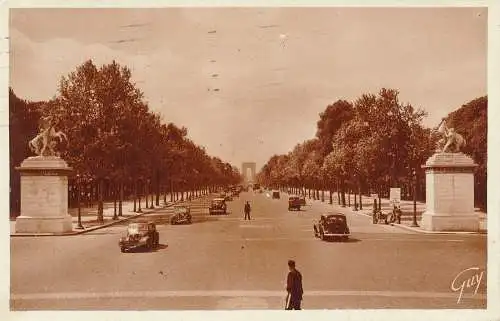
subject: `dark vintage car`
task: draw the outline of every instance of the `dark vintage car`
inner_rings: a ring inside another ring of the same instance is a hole
[[[224,198],[214,198],[211,202],[210,206],[209,207],[209,213],[210,215],[217,214],[227,214],[227,206]]]
[[[171,217],[170,220],[170,224],[172,225],[185,224],[191,224],[192,222],[192,215],[191,217],[190,207],[186,205],[178,205],[174,206],[174,213]]]
[[[272,199],[280,199],[280,192],[277,190],[273,190],[272,193]]]
[[[127,235],[120,238],[119,242],[119,246],[122,252],[138,248],[142,248],[153,249],[159,245],[159,234],[156,228],[155,223],[151,222],[137,222],[133,223],[130,223],[127,228]]]
[[[346,215],[339,213],[333,214],[321,215],[320,220],[314,224],[314,235],[322,240],[331,239],[336,239],[347,240],[350,235],[350,231],[347,222]]]
[[[293,210],[299,210],[300,212],[301,206],[300,198],[297,196],[290,196],[288,200],[288,209],[290,212],[293,208]]]

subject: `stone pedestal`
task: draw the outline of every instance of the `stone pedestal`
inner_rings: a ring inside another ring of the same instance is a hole
[[[62,233],[72,231],[72,219],[68,212],[68,177],[72,170],[65,161],[58,157],[52,156],[39,156],[35,157],[29,157],[22,162],[21,166],[16,168],[20,172],[21,178],[21,214],[16,220],[15,228],[17,233]]]
[[[424,166],[426,173],[426,210],[422,215],[420,225],[422,229],[432,231],[478,231],[479,227],[479,218],[474,209],[474,168],[477,166],[470,157],[462,153],[436,153],[428,159]]]

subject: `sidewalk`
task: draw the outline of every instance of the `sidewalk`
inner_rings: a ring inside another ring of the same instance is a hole
[[[81,221],[84,229],[78,229],[78,208],[72,208],[68,209],[68,214],[72,217],[73,229],[71,232],[63,233],[15,233],[15,220],[10,220],[10,237],[41,236],[78,235],[107,227],[139,217],[146,214],[155,212],[157,209],[170,207],[181,202],[180,200],[172,202],[170,202],[170,195],[167,195],[167,203],[165,204],[161,198],[159,207],[155,206],[152,208],[147,209],[145,206],[145,199],[141,198],[141,213],[133,212],[133,200],[122,201],[122,216],[118,216],[118,219],[113,220],[114,214],[114,202],[105,202],[103,213],[104,222],[101,223],[97,221],[97,204],[92,207],[81,207]],[[118,202],[117,204],[117,216],[118,214]],[[198,197],[202,198],[203,196]]]
[[[412,227],[413,219],[413,201],[409,200],[401,200],[401,209],[403,213],[401,217],[401,224],[393,223],[390,225],[420,233],[427,234],[486,234],[487,230],[486,221],[487,213],[476,211],[480,219],[480,230],[477,232],[445,231],[426,231],[419,227]],[[354,195],[351,195],[351,207],[347,207],[348,201],[348,194],[346,194],[346,205],[345,209],[350,211],[355,214],[365,215],[372,218],[373,201],[371,197],[363,195],[362,198],[362,210],[354,211]],[[416,218],[417,224],[420,224],[421,217],[426,208],[426,204],[421,202],[416,202]],[[381,208],[382,212],[390,212],[393,210],[388,198],[381,198]],[[332,197],[333,205],[339,206],[337,194],[333,192]],[[329,193],[325,191],[324,203],[329,204]],[[306,199],[310,202],[321,202],[321,190],[320,193],[320,200],[309,199],[306,195]]]

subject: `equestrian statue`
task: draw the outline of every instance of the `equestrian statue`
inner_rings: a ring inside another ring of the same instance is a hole
[[[454,128],[448,128],[446,123],[446,119],[444,117],[438,127],[437,132],[441,135],[441,139],[437,143],[436,152],[441,153],[445,153],[449,152],[454,153],[459,153],[461,149],[465,146],[466,142],[463,136],[455,131]]]
[[[29,147],[31,151],[40,156],[60,156],[55,150],[56,143],[56,138],[58,138],[60,142],[67,139],[66,135],[61,131],[56,131],[56,124],[52,117],[48,116],[42,118],[40,122],[40,131],[38,135],[29,141]]]

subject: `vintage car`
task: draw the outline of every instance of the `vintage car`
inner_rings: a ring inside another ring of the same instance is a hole
[[[280,199],[280,192],[277,190],[273,190],[272,193],[272,199]]]
[[[155,223],[151,222],[135,222],[129,224],[127,228],[127,235],[120,238],[119,242],[119,246],[122,252],[138,248],[142,248],[153,249],[159,245],[159,234],[156,228]]]
[[[227,206],[224,198],[214,198],[211,202],[210,206],[209,207],[209,213],[210,215],[217,214],[227,214]]]
[[[170,223],[171,225],[184,224],[191,224],[192,222],[192,217],[190,211],[190,207],[186,205],[175,205],[174,208],[174,213],[170,218]]]
[[[346,216],[341,213],[335,213],[331,214],[321,215],[320,220],[313,225],[315,237],[319,237],[322,241],[330,238],[336,239],[347,240],[350,235],[350,231],[347,222]]]
[[[288,200],[288,210],[291,211],[292,209],[301,211],[300,210],[301,206],[300,198],[297,196],[290,196]]]

